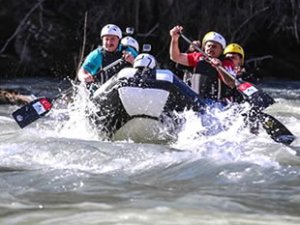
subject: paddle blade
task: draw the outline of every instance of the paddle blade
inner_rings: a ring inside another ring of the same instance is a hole
[[[264,113],[261,113],[260,120],[262,123],[263,127],[266,131],[271,137],[274,141],[287,145],[290,145],[296,138],[283,124],[272,116],[268,114]]]
[[[17,110],[12,113],[12,115],[15,120],[21,128],[23,128],[28,125],[47,114],[51,109],[52,108],[52,104],[49,98],[39,98],[23,106]]]
[[[274,99],[266,93],[256,87],[252,84],[248,82],[241,82],[237,87],[237,89],[252,106],[258,109],[262,110],[275,103]]]

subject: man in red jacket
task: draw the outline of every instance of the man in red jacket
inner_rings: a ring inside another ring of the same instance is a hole
[[[192,89],[198,93],[200,97],[214,100],[219,101],[225,101],[230,90],[235,87],[235,82],[229,77],[225,75],[219,68],[221,66],[225,68],[229,72],[234,72],[234,63],[230,59],[226,59],[222,60],[221,56],[226,45],[226,42],[223,36],[216,32],[211,31],[207,33],[204,37],[202,41],[202,47],[207,56],[204,55],[200,52],[187,53],[183,53],[180,51],[178,41],[179,41],[180,33],[184,28],[180,26],[174,26],[170,31],[171,40],[170,47],[170,58],[175,62],[183,65],[188,66],[194,67],[194,71],[195,73],[191,81],[192,85]]]

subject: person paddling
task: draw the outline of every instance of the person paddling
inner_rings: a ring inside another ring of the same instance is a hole
[[[240,79],[242,78],[242,74],[245,73],[244,62],[245,58],[245,54],[244,50],[239,44],[235,43],[229,43],[225,48],[223,52],[224,58],[224,60],[228,60],[232,62],[234,64],[234,68],[230,72],[235,78]],[[234,88],[229,92],[228,93],[228,99],[229,97],[231,102],[240,102],[243,100],[243,96]]]
[[[235,72],[237,76],[237,78],[244,80],[242,81],[247,81],[255,84],[258,83],[258,77],[253,73],[253,69],[247,68],[246,69],[245,60],[245,52],[241,45],[240,45],[236,43],[231,43],[227,45],[223,53],[225,58],[230,58],[233,62],[235,65]]]
[[[244,78],[246,75],[246,71],[244,65],[245,57],[245,53],[243,47],[236,43],[231,43],[226,46],[223,53],[225,58],[226,59],[231,60],[234,64],[234,72],[233,70],[231,74],[233,74],[236,78],[244,80]],[[243,114],[244,117],[245,115],[245,121],[246,125],[248,125],[250,129],[250,132],[254,134],[258,134],[259,132],[259,122],[260,124],[259,118],[260,110],[254,107],[255,108],[251,108],[248,112]],[[234,102],[241,103],[245,101],[243,97],[236,89],[232,89],[230,96],[231,96],[231,101]]]
[[[77,74],[78,78],[81,82],[90,83],[95,81],[95,76],[106,66],[110,64],[123,57],[126,62],[133,64],[134,60],[138,53],[137,50],[130,46],[123,46],[120,42],[122,38],[122,33],[121,29],[117,26],[113,24],[107,24],[102,28],[100,36],[102,40],[102,46],[101,46],[89,53],[89,55],[87,56]],[[117,72],[127,65],[123,65],[113,71]],[[106,76],[106,80],[109,76],[113,75],[113,73],[108,76]]]
[[[242,46],[236,43],[229,43],[224,50],[223,54],[226,60],[230,60],[232,61],[234,65],[234,70],[230,72],[233,75],[238,79],[240,80],[252,82],[257,83],[257,79],[255,78],[253,73],[249,73],[247,68],[246,70],[245,65],[245,52]],[[241,102],[241,101],[245,100],[241,94],[236,89],[232,89],[232,91],[230,95],[232,95],[233,99],[232,101],[237,102]]]
[[[246,71],[244,69],[243,67],[245,58],[245,54],[244,50],[239,44],[235,43],[229,43],[225,48],[223,53],[225,57],[225,59],[231,59],[234,64],[234,72],[233,74],[237,77],[241,76],[242,73]]]
[[[198,93],[201,97],[206,99],[218,101],[225,102],[227,95],[228,90],[229,90],[235,86],[234,81],[225,76],[224,76],[223,72],[219,70],[219,66],[223,66],[226,70],[230,71],[234,71],[234,63],[230,60],[222,60],[221,56],[226,45],[226,41],[224,37],[220,34],[216,32],[212,31],[207,33],[204,37],[202,43],[202,47],[204,51],[210,58],[209,61],[201,52],[185,53],[180,52],[178,41],[183,28],[182,26],[174,26],[170,31],[171,40],[170,47],[170,59],[174,61],[183,65],[190,66],[194,67],[195,73],[191,79],[192,89]]]

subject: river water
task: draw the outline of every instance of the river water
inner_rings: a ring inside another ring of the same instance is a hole
[[[300,156],[296,156],[296,151],[300,151],[300,142],[297,138],[290,147],[274,142],[263,130],[257,135],[252,134],[246,129],[238,128],[241,122],[237,117],[228,130],[210,136],[200,135],[201,121],[187,112],[187,123],[180,133],[177,142],[170,144],[144,144],[127,141],[112,142],[103,140],[87,122],[82,114],[84,107],[73,108],[62,104],[56,106],[51,113],[27,127],[20,129],[10,115],[18,106],[0,104],[0,224],[45,225],[52,224],[164,224],[210,224],[215,225],[240,224],[300,224]],[[266,111],[282,122],[298,137],[300,136],[300,82],[267,81],[262,88],[278,101]],[[54,95],[62,83],[44,80],[27,79],[1,82],[1,86],[10,87],[24,87],[31,90],[37,95]],[[221,120],[229,115],[218,112],[217,117]]]

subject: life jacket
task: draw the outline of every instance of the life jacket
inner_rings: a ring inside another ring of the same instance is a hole
[[[103,73],[102,69],[114,62],[122,58],[123,52],[123,50],[126,50],[126,47],[120,45],[117,50],[116,52],[109,52],[104,49],[101,47],[99,47],[99,49],[102,59],[102,66],[96,76],[100,73],[102,73],[101,76],[105,75],[102,81],[103,82],[104,82],[110,78],[115,74],[117,73],[122,69],[130,65],[129,64],[129,63],[124,60],[120,62],[116,65],[111,68],[109,68]]]
[[[100,50],[102,57],[102,66],[101,70],[102,69],[108,65],[121,58],[122,56],[122,51],[110,52],[107,51],[102,48],[100,48]]]
[[[223,81],[220,78],[217,70],[213,67],[212,67],[210,63],[205,60],[200,60],[194,70],[194,73],[192,77],[191,82],[192,89],[198,93],[200,97],[207,99],[217,100],[218,101],[222,101],[226,99],[230,94],[231,89],[225,85]]]

